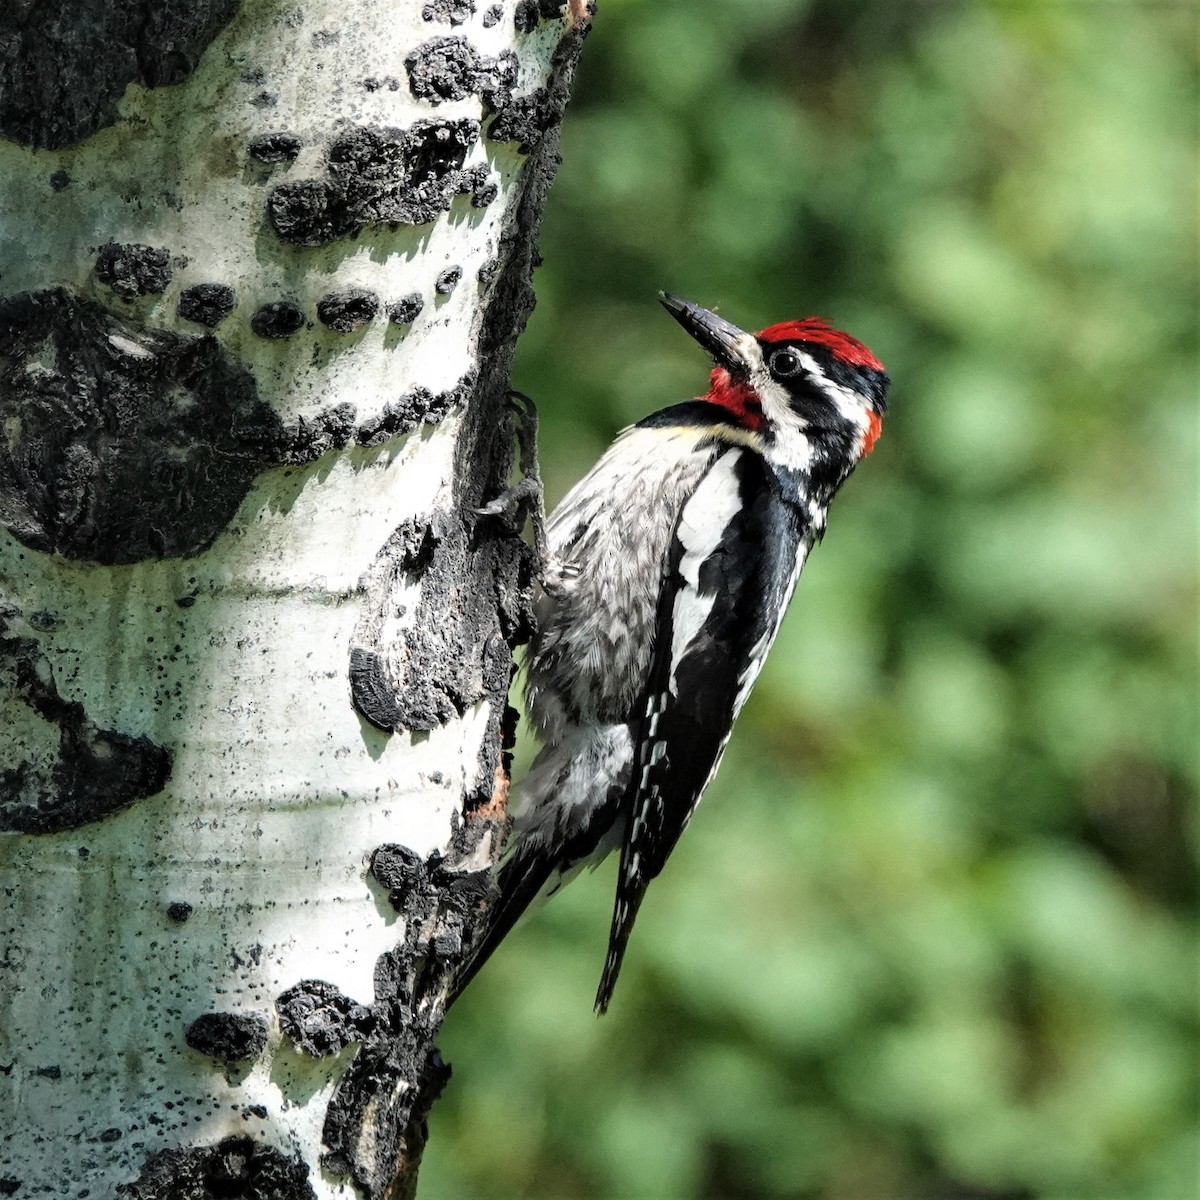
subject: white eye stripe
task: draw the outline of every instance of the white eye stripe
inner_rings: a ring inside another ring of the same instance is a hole
[[[851,423],[865,428],[867,419],[863,398],[850,389],[833,382],[824,372],[812,356],[801,351],[795,351],[812,382],[832,404],[841,416]]]

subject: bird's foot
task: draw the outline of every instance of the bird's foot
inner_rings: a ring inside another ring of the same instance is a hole
[[[527,517],[532,523],[534,549],[538,560],[539,573],[543,579],[551,573],[552,561],[546,528],[543,488],[538,466],[537,447],[537,409],[531,398],[521,392],[509,391],[508,400],[516,417],[515,430],[519,448],[518,463],[522,477],[519,482],[503,491],[490,502],[474,511],[480,516],[502,516],[522,525]]]

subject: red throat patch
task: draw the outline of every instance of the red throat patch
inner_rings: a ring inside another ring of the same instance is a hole
[[[727,369],[718,366],[712,372],[710,378],[710,389],[703,399],[708,402],[719,405],[731,414],[740,425],[754,432],[759,432],[764,428],[765,422],[759,397],[746,381],[735,381]]]
[[[876,413],[871,411],[868,415],[868,427],[863,436],[862,456],[869,454],[880,436],[882,431],[882,418]]]

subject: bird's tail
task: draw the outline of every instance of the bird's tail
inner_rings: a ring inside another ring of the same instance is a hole
[[[503,864],[497,876],[497,892],[486,914],[486,925],[457,972],[447,1000],[447,1009],[457,999],[548,882],[553,865],[549,856],[542,854],[522,854],[518,851],[516,855]]]
[[[628,726],[574,727],[562,740],[543,746],[521,786],[522,804],[509,838],[511,850],[497,873],[495,898],[484,918],[484,927],[460,966],[450,992],[448,1006],[458,997],[526,910],[537,900],[553,894],[586,867],[598,865],[619,843],[623,828],[616,817],[626,786],[630,751]]]
[[[629,849],[627,841],[622,847],[621,859],[607,954],[594,1005],[597,1015],[605,1014],[610,1003],[636,917],[649,881],[628,865]]]

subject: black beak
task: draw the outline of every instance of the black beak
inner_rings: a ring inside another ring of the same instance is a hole
[[[748,344],[753,341],[752,336],[714,313],[691,302],[661,291],[659,297],[661,303],[690,335],[710,354],[718,365],[745,374],[751,369],[747,353]]]

